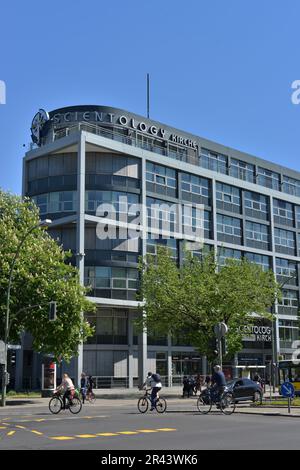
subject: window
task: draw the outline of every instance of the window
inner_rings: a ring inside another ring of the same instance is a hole
[[[282,298],[278,303],[279,307],[284,307],[289,309],[293,309],[292,315],[293,314],[297,314],[299,302],[298,295],[297,291],[285,289],[283,289],[282,292]],[[280,314],[282,312],[282,308],[281,310]]]
[[[198,176],[185,173],[181,173],[181,185],[182,199],[193,202],[197,203],[201,203],[201,202],[205,204],[210,205],[211,192],[210,188],[210,184],[209,180]]]
[[[225,174],[227,174],[227,163],[228,159],[226,155],[218,154],[206,149],[201,149],[200,160],[200,166],[201,166],[210,170]]]
[[[294,224],[293,205],[287,202],[281,200],[275,199],[273,201],[273,208],[274,222],[278,224],[285,225],[293,226]]]
[[[153,192],[157,193],[164,194],[175,197],[176,195],[177,184],[176,175],[176,170],[159,165],[155,164],[156,163],[147,162],[146,167],[146,174],[147,190]]]
[[[240,240],[242,235],[241,223],[240,219],[235,218],[218,214],[217,215],[217,233],[220,235],[224,235],[230,237],[238,237]],[[220,237],[218,236],[219,239],[224,239],[224,237]],[[229,237],[229,241],[230,243],[230,239]]]
[[[176,224],[178,219],[177,213],[178,209],[177,204],[173,204],[162,200],[147,197],[147,206],[148,228],[162,231],[167,231],[174,232],[176,228]]]
[[[279,190],[279,174],[266,169],[261,167],[258,167],[257,172],[257,184],[259,184],[268,188],[271,188],[275,190]]]
[[[231,157],[230,170],[230,175],[236,178],[246,181],[254,183],[255,181],[255,169],[254,165],[245,162],[232,158]]]
[[[292,232],[276,228],[274,229],[274,233],[275,245],[276,251],[286,253],[294,254],[295,250],[295,234]]]
[[[268,199],[266,196],[256,193],[248,191],[244,191],[244,198],[245,214],[248,216],[265,220],[269,220],[268,213],[269,213],[268,206]]]
[[[234,186],[230,186],[226,184],[220,183],[217,182],[216,187],[216,192],[217,206],[218,208],[240,213],[241,205],[240,190]]]
[[[147,254],[157,256],[157,248],[160,246],[168,248],[170,253],[171,257],[176,260],[177,258],[177,240],[172,238],[164,239],[161,237],[157,239],[152,239],[150,235],[151,234],[148,234],[147,245]]]
[[[297,285],[297,266],[296,262],[289,260],[281,258],[276,258],[276,270],[277,280],[281,283],[293,285]]]
[[[269,230],[268,226],[261,224],[255,223],[248,221],[246,221],[246,245],[251,246],[259,246],[261,244],[269,245]]]
[[[113,191],[86,191],[85,196],[85,207],[87,212],[91,212],[96,213],[98,206],[104,203],[112,204],[117,214],[125,214],[132,217],[137,217],[137,211],[130,211],[130,206],[139,203],[139,196],[135,194],[123,192]]]
[[[270,259],[268,256],[252,253],[245,253],[244,255],[247,260],[258,265],[262,268],[263,271],[268,271],[270,268]]]
[[[290,177],[283,175],[282,191],[289,194],[297,196],[300,196],[300,181]]]
[[[220,266],[224,266],[226,264],[226,260],[229,259],[233,259],[240,260],[242,256],[242,255],[241,251],[228,248],[220,247],[218,249],[218,263]]]
[[[32,199],[40,209],[40,214],[54,213],[75,212],[76,210],[76,191],[62,191],[58,192],[55,192],[43,194],[36,196],[32,197]]]
[[[118,292],[114,293],[113,290],[136,291],[138,284],[138,270],[133,268],[113,267],[98,266],[88,267],[85,267],[85,285],[90,286],[96,295],[100,297],[109,297],[118,298]],[[122,299],[124,293],[120,293]]]

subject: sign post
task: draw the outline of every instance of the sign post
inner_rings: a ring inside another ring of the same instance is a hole
[[[284,397],[288,398],[288,412],[290,415],[291,407],[291,400],[294,396],[295,394],[295,390],[293,384],[289,382],[284,382],[281,386],[281,395]]]
[[[220,363],[221,369],[222,367],[222,338],[226,335],[228,331],[228,327],[227,326],[224,322],[220,322],[214,326],[214,332],[216,336],[218,344],[219,361]]]

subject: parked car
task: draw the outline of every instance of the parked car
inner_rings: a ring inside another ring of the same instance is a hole
[[[247,378],[243,378],[241,379],[235,379],[227,383],[228,390],[232,392],[236,403],[243,401],[252,401],[255,403],[262,403],[263,392],[262,388],[260,384],[251,380]]]

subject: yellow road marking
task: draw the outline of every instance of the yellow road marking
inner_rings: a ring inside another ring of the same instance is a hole
[[[15,434],[17,432],[15,431],[11,431],[7,433],[7,436],[11,436]]]
[[[139,433],[135,431],[124,431],[122,432],[118,432],[118,434],[130,435],[137,434]]]
[[[76,438],[69,436],[53,436],[55,437],[50,437],[50,439],[57,440],[72,440]]]
[[[94,434],[95,435],[91,434],[84,434],[80,435],[76,435],[75,437],[80,438],[94,438],[98,436]]]
[[[178,429],[172,428],[160,428],[156,430],[158,431],[162,431],[166,432],[171,431],[175,431]]]
[[[44,419],[37,419],[33,421],[37,422],[42,422],[46,420]]]
[[[38,435],[42,435],[44,434],[40,432],[35,430],[29,430],[33,433]]]
[[[145,433],[155,433],[159,431],[160,430],[154,430],[144,429],[140,429],[142,430],[138,430],[138,432]]]
[[[25,427],[20,425],[16,425],[16,427],[22,429],[27,429]]]
[[[97,436],[116,436],[119,434],[115,433],[111,433],[107,432],[108,433],[98,433]]]
[[[7,426],[0,426],[0,429],[7,429]]]

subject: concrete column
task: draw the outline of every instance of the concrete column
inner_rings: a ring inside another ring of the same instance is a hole
[[[77,169],[77,213],[76,236],[76,263],[79,270],[79,276],[81,285],[84,285],[84,259],[85,237],[85,146],[86,140],[85,133],[81,131],[78,146]],[[80,378],[83,368],[83,344],[80,344],[78,348],[78,355],[75,359],[75,372],[74,377],[77,387],[80,383]]]
[[[168,343],[167,362],[167,368],[168,382],[168,386],[171,387],[173,386],[173,382],[172,363],[172,340],[171,335],[168,335]]]
[[[145,158],[142,158],[141,163],[141,181],[142,185],[141,190],[141,196],[142,212],[141,216],[142,224],[142,257],[144,258],[146,255],[147,231],[147,221],[146,198],[146,162]],[[139,334],[138,341],[138,367],[139,385],[142,385],[145,379],[147,371],[147,333],[145,329],[143,332]]]
[[[129,388],[133,388],[133,336],[133,316],[131,312],[129,312],[128,315],[128,350],[127,365],[128,385]]]

